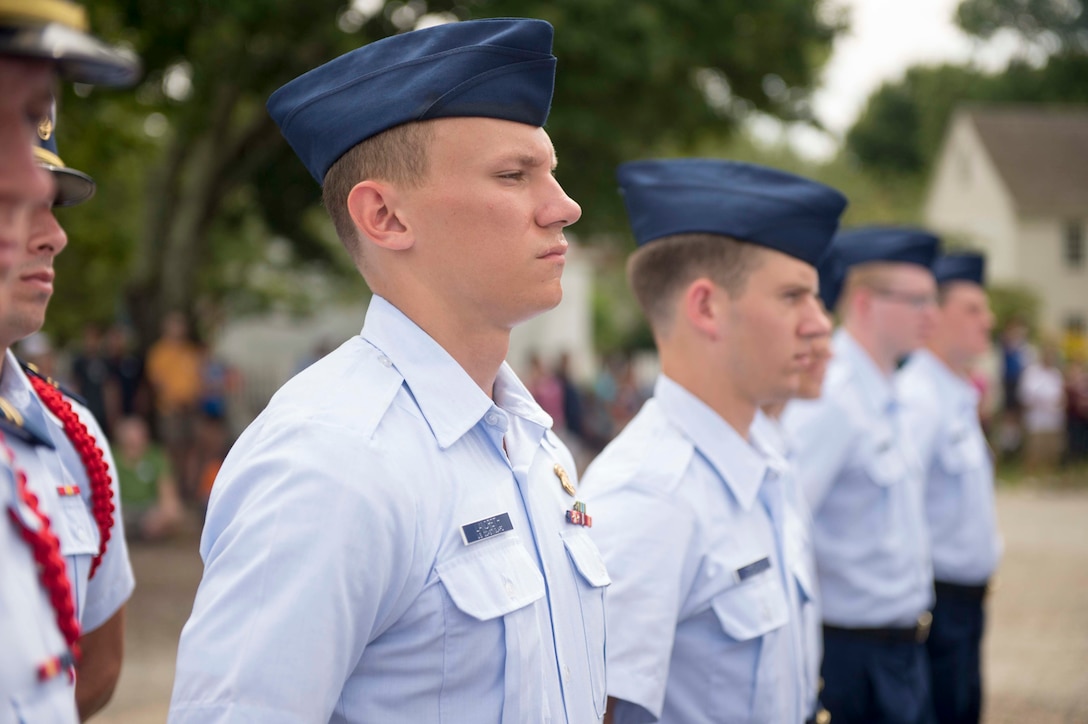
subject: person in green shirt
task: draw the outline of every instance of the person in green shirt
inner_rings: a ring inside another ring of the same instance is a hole
[[[147,423],[140,417],[125,417],[117,424],[115,432],[116,441],[113,450],[121,492],[126,532],[130,538],[147,541],[163,540],[178,531],[183,517],[183,510],[169,462],[163,451],[151,442]]]

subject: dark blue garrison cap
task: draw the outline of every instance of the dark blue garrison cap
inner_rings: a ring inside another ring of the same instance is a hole
[[[388,129],[408,122],[449,117],[485,117],[513,121],[539,127],[547,120],[553,91],[556,59],[551,53],[553,27],[545,21],[529,19],[490,19],[447,24],[388,37],[345,54],[289,82],[272,94],[267,105],[271,116],[313,177],[321,184],[328,170],[343,154],[362,141]]]
[[[834,311],[841,292],[845,276],[845,267],[841,257],[833,242],[828,248],[817,265],[819,281],[819,295],[826,308],[830,313]]]
[[[56,140],[55,118],[56,106],[54,103],[49,115],[38,122],[37,137],[38,144],[34,149],[34,156],[39,166],[49,171],[54,178],[56,190],[53,206],[73,206],[90,199],[95,193],[96,185],[93,179],[83,172],[67,167],[58,154]]]
[[[939,256],[933,266],[933,271],[938,284],[959,281],[971,282],[981,286],[985,286],[985,259],[981,254],[974,252],[957,252]]]
[[[834,246],[842,261],[844,271],[854,265],[871,262],[890,262],[909,263],[931,268],[937,255],[940,241],[938,237],[924,230],[907,227],[873,226],[846,230],[836,236]]]
[[[778,170],[751,164],[713,159],[662,159],[629,162],[618,166],[617,175],[633,232],[639,246],[663,237],[688,233],[717,234],[775,249],[815,266],[834,236],[847,201],[841,193],[825,185]]]

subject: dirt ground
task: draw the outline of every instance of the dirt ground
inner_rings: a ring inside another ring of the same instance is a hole
[[[989,607],[989,629],[985,654],[987,696],[985,720],[991,724],[1068,724],[1088,721],[1088,491],[1001,490],[998,496],[998,509],[1006,545],[1005,557]],[[188,615],[201,571],[195,535],[167,546],[133,547],[132,555],[138,586],[128,608],[126,661],[119,686],[109,707],[93,720],[99,724],[141,724],[166,721],[178,636]]]

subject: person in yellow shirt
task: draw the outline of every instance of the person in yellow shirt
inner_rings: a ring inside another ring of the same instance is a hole
[[[162,335],[149,349],[146,368],[148,380],[153,391],[157,421],[157,433],[168,455],[183,496],[191,498],[194,491],[195,478],[191,471],[194,436],[194,427],[197,403],[201,388],[200,371],[202,356],[198,345],[189,338],[187,321],[180,312],[172,312],[164,318]]]

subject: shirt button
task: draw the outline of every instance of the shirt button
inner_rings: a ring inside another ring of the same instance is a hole
[[[485,420],[487,424],[494,426],[498,424],[499,418],[497,414],[493,412],[489,412],[485,417]]]
[[[386,356],[383,355],[379,357],[379,361],[383,366],[387,367],[391,367],[392,363],[390,359]]]
[[[511,580],[505,579],[504,587],[506,592],[511,599],[515,597],[515,589],[513,584]]]
[[[564,664],[562,671],[563,680],[566,684],[570,684],[572,677],[570,667]]]

